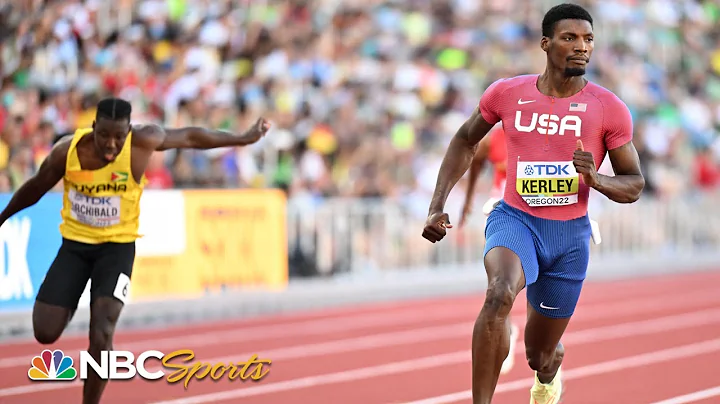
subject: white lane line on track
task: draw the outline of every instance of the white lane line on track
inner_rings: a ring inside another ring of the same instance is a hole
[[[466,317],[465,313],[450,306],[432,309],[412,309],[384,314],[365,314],[352,317],[315,320],[293,323],[251,327],[217,333],[189,334],[177,337],[143,340],[130,343],[116,344],[116,349],[140,352],[150,349],[158,350],[202,347],[231,342],[235,344],[239,342],[247,342],[287,337],[288,335],[299,336],[321,335],[336,331],[346,331],[370,328],[377,326],[409,324],[431,320],[439,320]],[[715,288],[671,297],[657,296],[650,298],[631,299],[604,304],[600,302],[581,308],[572,321],[575,323],[588,319],[592,320],[616,316],[619,311],[624,315],[643,313],[659,312],[667,308],[689,307],[702,304],[720,302],[720,296]],[[29,366],[29,360],[41,351],[39,347],[36,353],[0,359],[0,368],[23,367]],[[526,315],[524,309],[513,315],[513,321],[523,323]],[[66,354],[73,357],[79,357],[79,349],[62,349]]]
[[[407,310],[399,312],[389,312],[385,314],[368,314],[337,319],[315,320],[306,322],[250,327],[228,331],[195,335],[189,334],[175,337],[144,340],[121,344],[115,344],[117,350],[142,351],[149,349],[177,348],[190,346],[195,348],[231,342],[233,343],[259,341],[275,338],[285,338],[290,335],[297,336],[320,335],[338,331],[346,331],[393,325],[412,324],[431,320],[454,319],[460,317],[471,317],[466,314],[450,308],[432,309],[416,310]],[[0,369],[17,366],[27,366],[33,355],[26,355],[0,359]],[[79,356],[79,348],[67,350],[63,350],[66,354],[75,357]],[[39,347],[34,356],[43,349]]]
[[[192,325],[185,329],[174,327],[164,330],[159,328],[158,333],[178,334],[183,333],[183,337],[177,337],[154,339],[140,339],[133,342],[117,342],[118,349],[131,350],[140,344],[153,345],[153,349],[165,347],[163,345],[182,345],[189,340],[208,345],[229,341],[252,341],[258,334],[257,341],[269,338],[265,333],[269,332],[271,338],[279,335],[268,330],[275,330],[279,327],[286,329],[321,327],[328,323],[332,324],[344,320],[362,321],[367,317],[378,317],[391,311],[398,315],[405,312],[429,314],[438,311],[457,312],[457,303],[467,301],[471,296],[461,296],[456,298],[421,300],[414,302],[400,302],[362,307],[355,306],[332,310],[321,310],[321,313],[313,318],[299,319],[308,316],[307,312],[296,315],[277,316],[275,324],[248,325],[241,321],[231,322],[231,328],[222,323],[223,331],[209,331],[195,332],[195,328],[206,328],[213,325]],[[612,288],[604,283],[591,284],[593,288],[584,293],[582,305],[588,307],[610,301],[610,305],[633,301],[661,300],[660,296],[665,296],[665,282],[658,283],[661,290],[649,293],[647,288],[633,291],[630,287],[641,282],[627,281]],[[63,339],[69,343],[75,344],[74,348],[63,346],[64,351],[77,351],[85,349],[86,338],[74,335]],[[13,341],[4,344],[3,348],[13,347],[15,349],[32,348],[37,345],[33,339],[25,341]],[[705,295],[716,290],[693,288],[694,293],[686,296]],[[0,358],[0,368],[14,365],[15,358],[7,358],[5,362]],[[136,331],[127,331],[122,334],[123,338],[132,338]],[[524,306],[516,314],[524,316]],[[35,351],[30,351],[24,358],[28,355],[36,355]],[[246,334],[248,330],[254,333],[252,337]],[[691,279],[687,281],[694,284],[697,280]],[[236,330],[243,330],[242,334]]]
[[[714,397],[720,396],[720,385],[715,387],[671,398],[661,401],[653,403],[651,404],[683,404],[690,403]]]
[[[636,368],[650,365],[720,351],[720,338],[676,347],[669,349],[661,350],[580,367],[564,370],[563,380],[577,379],[632,368]],[[406,403],[404,404],[445,404],[472,399],[472,390],[468,390]],[[519,380],[498,384],[495,394],[530,388],[534,382],[533,378]],[[162,404],[198,403],[203,401],[186,401],[178,400],[162,402]],[[673,401],[669,402],[662,402],[662,404],[676,404],[685,403],[690,401]],[[719,391],[716,395],[720,395]]]
[[[354,338],[277,349],[263,353],[263,357],[272,358],[274,362],[281,360],[305,358],[336,353],[352,352],[413,343],[440,340],[468,335],[472,327],[472,323],[460,323],[447,326],[425,328]],[[637,321],[570,332],[563,339],[566,346],[570,346],[663,332],[697,326],[720,323],[720,309],[712,309],[642,321]],[[0,397],[28,394],[42,391],[57,390],[80,386],[80,384],[74,383],[54,383],[49,385],[33,384],[0,389]],[[438,366],[455,363],[467,361],[470,357],[468,352],[462,351],[450,354],[427,357],[418,360],[426,359]],[[201,360],[206,363],[231,362],[251,356],[254,352]],[[524,353],[524,344],[517,344],[514,354]],[[449,355],[450,363],[436,362],[433,358],[440,357],[447,359]]]
[[[297,379],[240,389],[226,391],[152,403],[153,404],[189,404],[212,403],[227,400],[261,395],[331,384],[365,379],[422,369],[448,364],[465,362],[470,358],[465,351],[395,363]],[[563,371],[565,380],[576,379],[625,369],[645,366],[699,355],[712,352],[720,351],[720,338],[698,343],[678,346],[668,349],[660,350],[580,367]],[[534,382],[533,378],[528,378],[500,384],[496,388],[496,394],[530,388]],[[452,402],[471,398],[471,390],[463,392],[454,393],[451,401],[435,401],[439,398],[414,402],[409,404],[436,404]]]

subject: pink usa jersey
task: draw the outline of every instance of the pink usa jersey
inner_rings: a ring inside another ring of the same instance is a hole
[[[538,74],[497,80],[489,86],[480,99],[479,110],[484,120],[491,124],[501,121],[506,135],[507,159],[507,184],[503,198],[509,205],[537,217],[554,220],[569,220],[586,215],[589,196],[589,187],[583,183],[572,162],[578,139],[582,141],[585,150],[593,153],[596,167],[600,167],[607,151],[623,146],[632,140],[633,132],[632,119],[628,108],[614,93],[600,86],[590,82],[579,92],[571,97],[561,98],[544,95],[537,88]]]

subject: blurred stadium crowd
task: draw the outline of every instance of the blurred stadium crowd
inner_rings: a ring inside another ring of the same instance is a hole
[[[47,154],[55,136],[91,124],[97,99],[110,94],[132,100],[135,123],[156,123],[172,126],[198,125],[238,131],[247,128],[262,114],[275,124],[266,140],[246,149],[158,153],[147,173],[152,188],[209,187],[282,187],[292,196],[382,196],[417,201],[415,209],[425,213],[447,142],[477,103],[487,84],[500,77],[543,71],[545,60],[538,44],[543,13],[558,1],[492,0],[236,0],[56,1],[4,1],[0,13],[2,87],[0,113],[0,193],[14,190],[33,173]],[[630,106],[636,125],[635,140],[648,181],[647,192],[662,196],[720,188],[720,5],[712,0],[589,0],[576,2],[589,8],[596,21],[596,49],[588,78],[616,92]]]

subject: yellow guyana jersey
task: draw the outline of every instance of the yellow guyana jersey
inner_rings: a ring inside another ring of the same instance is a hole
[[[97,244],[109,242],[125,243],[134,241],[141,236],[138,233],[141,195],[147,181],[145,175],[138,184],[132,175],[131,164],[132,132],[128,135],[123,147],[116,159],[107,165],[97,170],[83,170],[78,159],[77,145],[82,137],[92,132],[92,128],[76,130],[68,151],[64,181],[64,190],[63,207],[61,213],[63,221],[60,226],[61,235],[66,239],[89,244]]]

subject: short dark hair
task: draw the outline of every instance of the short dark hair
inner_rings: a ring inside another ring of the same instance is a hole
[[[127,101],[117,98],[104,98],[97,105],[96,118],[101,118],[99,117],[115,120],[130,119],[130,117],[132,110],[131,104]]]
[[[593,19],[589,12],[582,7],[575,4],[565,3],[552,7],[545,15],[542,22],[542,35],[546,37],[552,37],[556,23],[562,20],[569,19],[579,19],[588,21],[592,28],[593,24]]]

